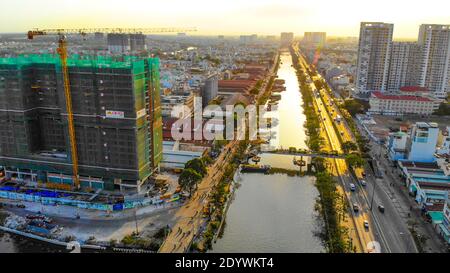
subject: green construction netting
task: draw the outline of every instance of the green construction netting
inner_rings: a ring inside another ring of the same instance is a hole
[[[83,56],[75,54],[69,57],[67,61],[69,67],[85,67],[108,68],[132,68],[134,73],[140,73],[144,72],[145,67],[143,59],[141,57],[133,56],[121,56],[118,58],[110,56]],[[28,55],[21,55],[16,57],[0,58],[0,64],[10,65],[14,65],[19,67],[32,64],[51,64],[60,65],[61,63],[58,55],[48,54],[32,54]],[[159,67],[159,60],[155,59],[149,59],[149,62]]]

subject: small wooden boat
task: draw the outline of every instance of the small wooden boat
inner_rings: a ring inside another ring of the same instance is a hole
[[[260,162],[261,159],[262,158],[256,155],[252,157],[252,161],[257,163]]]

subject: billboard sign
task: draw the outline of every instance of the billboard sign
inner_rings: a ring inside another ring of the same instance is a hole
[[[109,118],[124,118],[124,112],[122,111],[106,110],[106,117]]]

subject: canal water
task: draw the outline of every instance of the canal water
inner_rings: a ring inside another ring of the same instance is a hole
[[[309,176],[297,177],[291,177],[285,174],[264,175],[264,174],[239,174],[239,184],[226,216],[226,223],[223,235],[213,246],[212,252],[255,252],[259,253],[268,252],[323,252],[324,249],[317,234],[320,230],[321,221],[314,209],[315,201],[318,196],[318,192],[314,185],[314,178]],[[285,80],[286,91],[281,92],[281,99],[278,105],[277,146],[285,148],[293,147],[300,148],[307,148],[305,130],[303,126],[306,120],[302,107],[302,97],[299,91],[299,84],[293,67],[290,53],[286,52],[281,54],[281,62],[278,72],[278,77]],[[268,164],[274,167],[289,169],[295,169],[292,156],[265,154],[261,155],[261,164]],[[271,139],[271,146],[275,143]]]

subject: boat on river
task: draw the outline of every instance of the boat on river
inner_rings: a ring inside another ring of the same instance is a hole
[[[241,167],[241,172],[244,173],[268,173],[271,167],[270,165],[266,165],[250,164],[243,164]]]

